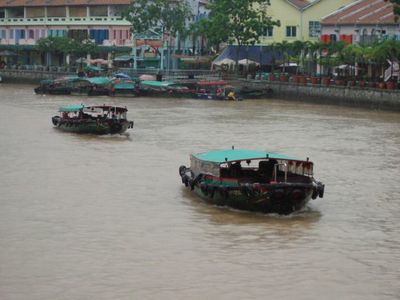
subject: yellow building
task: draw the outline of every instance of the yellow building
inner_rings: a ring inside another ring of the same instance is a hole
[[[271,5],[266,6],[267,12],[272,18],[274,20],[280,20],[281,26],[268,29],[260,40],[261,44],[265,45],[285,41],[291,42],[296,40],[307,41],[317,41],[320,34],[320,20],[324,17],[342,7],[357,0],[270,0]]]

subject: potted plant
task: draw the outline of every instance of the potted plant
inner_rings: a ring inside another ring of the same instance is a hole
[[[324,77],[321,79],[321,83],[323,87],[324,86],[326,87],[330,85],[331,78],[329,77]]]
[[[289,78],[288,74],[286,73],[281,73],[279,77],[280,81],[283,82],[288,82]]]
[[[395,88],[395,82],[394,82],[391,80],[389,80],[386,84],[386,88],[392,90]]]
[[[299,75],[298,82],[300,85],[306,85],[307,83],[307,77],[303,74],[301,75]]]
[[[367,84],[367,80],[365,79],[367,79],[364,75],[358,82],[359,86],[361,87],[365,87]]]
[[[343,85],[343,79],[339,77],[336,77],[334,80],[335,85],[338,86],[339,86]]]
[[[311,76],[310,81],[311,79],[311,84],[316,85],[320,83],[320,81],[321,81],[319,76],[316,76],[315,74]]]
[[[268,77],[269,81],[275,81],[276,80],[275,75],[274,73],[270,73]]]
[[[347,86],[349,87],[353,87],[357,84],[356,83],[355,79],[352,78],[347,81]]]
[[[378,83],[379,90],[380,89],[385,89],[386,87],[386,86],[385,82],[381,81]]]

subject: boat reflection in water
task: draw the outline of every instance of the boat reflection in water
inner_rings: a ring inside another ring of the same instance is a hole
[[[68,132],[94,134],[100,135],[107,134],[120,134],[133,127],[133,121],[127,121],[127,108],[125,107],[110,106],[106,105],[98,106],[87,106],[80,104],[76,105],[63,106],[59,108],[60,115],[52,117],[52,122],[55,127],[61,130]]]

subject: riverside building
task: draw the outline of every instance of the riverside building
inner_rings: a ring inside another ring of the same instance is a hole
[[[33,48],[39,39],[47,37],[67,37],[83,39],[89,39],[96,43],[100,48],[101,53],[99,55],[106,59],[110,59],[118,51],[131,49],[132,43],[130,30],[131,24],[121,17],[123,11],[130,4],[130,0],[70,0],[66,1],[56,0],[0,0],[0,49],[9,57],[1,59],[14,60],[17,55],[19,64],[32,65],[56,65],[61,64],[54,55],[40,53]]]

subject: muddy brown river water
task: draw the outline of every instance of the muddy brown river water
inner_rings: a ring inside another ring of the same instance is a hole
[[[172,99],[47,96],[34,95],[32,85],[1,84],[0,92],[0,300],[93,299],[99,300],[160,299],[172,300],[183,299],[329,299],[400,299],[400,114],[344,107],[282,101],[277,99],[230,102]],[[326,185],[324,198],[312,201],[304,211],[290,216],[265,215],[241,212],[207,205],[187,191],[180,182],[178,167],[183,164],[189,165],[189,153],[211,149],[232,147],[275,151],[303,158],[308,157],[315,163],[315,177]],[[135,125],[127,136],[89,136],[64,133],[52,128],[51,119],[59,105],[81,103],[89,104],[109,103],[127,106]]]

